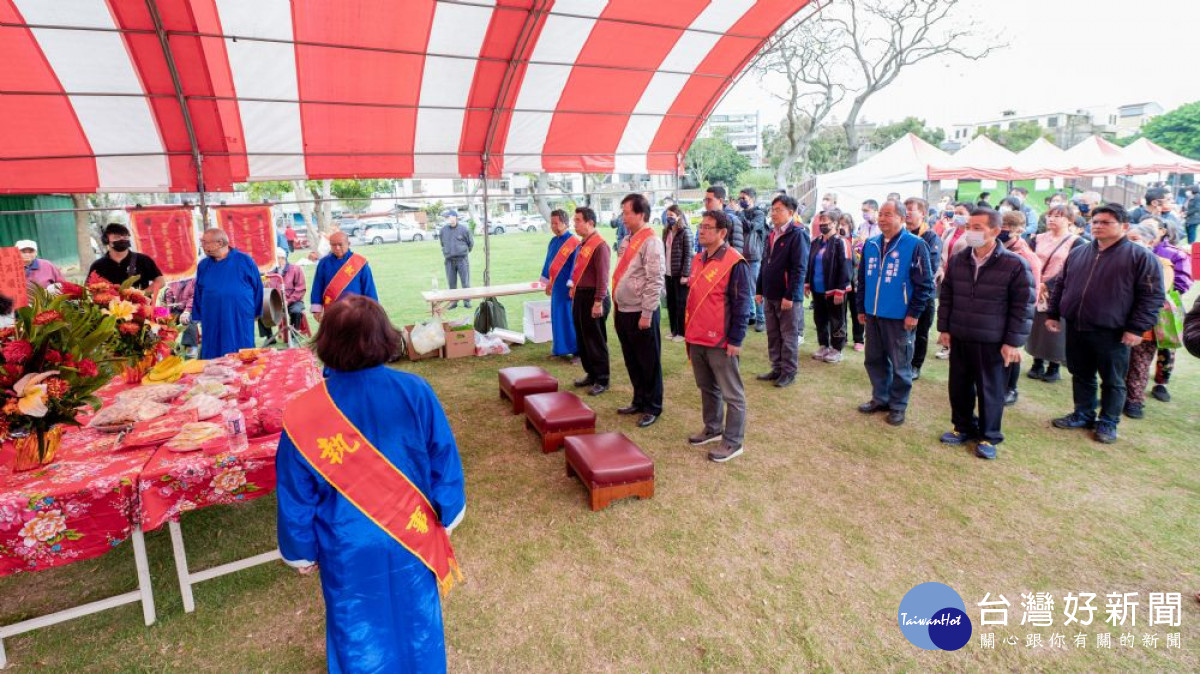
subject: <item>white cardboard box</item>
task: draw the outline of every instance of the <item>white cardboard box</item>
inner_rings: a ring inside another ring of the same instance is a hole
[[[542,343],[549,342],[553,340],[551,305],[550,300],[541,300],[539,301],[529,301],[524,303],[524,318],[523,323],[524,333],[528,341],[534,343]]]

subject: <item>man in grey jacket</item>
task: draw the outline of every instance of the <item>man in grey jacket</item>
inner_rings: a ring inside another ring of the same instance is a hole
[[[446,223],[440,231],[439,238],[445,262],[445,268],[449,289],[457,289],[457,282],[461,279],[463,289],[470,287],[469,255],[474,245],[473,234],[468,226],[460,226],[458,222],[458,213],[453,210],[447,210],[441,214]],[[471,301],[466,299],[465,304],[467,308],[471,307]],[[456,308],[458,303],[454,302],[448,307],[452,309]]]
[[[649,201],[642,195],[634,193],[626,196],[621,203],[623,219],[630,234],[622,240],[615,267],[612,285],[612,294],[615,306],[615,327],[634,392],[633,400],[629,406],[618,409],[618,415],[639,415],[638,426],[644,428],[653,424],[662,413],[663,388],[661,358],[660,296],[663,289],[664,249],[661,239],[653,235],[649,223],[651,212]]]

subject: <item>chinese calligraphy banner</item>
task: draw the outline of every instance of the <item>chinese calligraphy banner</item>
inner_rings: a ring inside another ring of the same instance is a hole
[[[128,209],[137,251],[152,257],[167,280],[171,281],[194,276],[197,268],[197,246],[191,206],[144,207]]]
[[[27,283],[25,267],[18,250],[14,247],[0,248],[0,293],[13,299],[13,310],[23,307],[28,304],[27,291]]]
[[[218,225],[229,235],[230,245],[251,256],[261,271],[265,272],[275,267],[275,241],[274,226],[270,205],[241,205],[215,207]]]

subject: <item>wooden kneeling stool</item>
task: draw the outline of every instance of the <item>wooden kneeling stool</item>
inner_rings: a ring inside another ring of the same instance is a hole
[[[548,372],[541,367],[531,366],[505,368],[498,371],[499,383],[499,394],[501,399],[507,399],[512,402],[512,414],[521,414],[524,410],[524,398],[529,395],[558,391],[559,385],[557,380]]]
[[[621,432],[607,432],[598,434],[569,437],[565,439],[566,472],[568,477],[578,476],[589,492],[591,510],[598,511],[608,506],[612,501],[627,497],[652,498],[654,494],[654,468],[652,460]]]
[[[572,392],[553,392],[525,396],[524,403],[526,418],[526,426],[535,430],[541,438],[543,452],[548,453],[558,450],[567,436],[595,433],[596,413]]]

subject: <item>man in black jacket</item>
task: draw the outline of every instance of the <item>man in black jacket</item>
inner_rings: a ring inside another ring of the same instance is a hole
[[[779,195],[773,200],[770,215],[773,228],[767,239],[764,255],[756,285],[755,301],[764,303],[769,355],[772,367],[770,372],[758,375],[759,381],[774,381],[777,387],[786,387],[794,382],[798,364],[798,339],[799,321],[798,312],[802,311],[801,301],[809,254],[808,241],[801,226],[793,224],[797,203],[789,195]]]
[[[742,217],[727,204],[728,193],[723,185],[711,185],[706,191],[704,202],[704,210],[721,210],[731,219],[732,227],[728,243],[741,254],[745,255],[744,246],[745,248],[744,227]],[[697,236],[696,253],[700,252],[701,247]]]
[[[1052,333],[1061,330],[1060,318],[1066,321],[1066,342],[1067,364],[1072,376],[1075,411],[1052,422],[1058,428],[1095,428],[1095,440],[1108,444],[1117,440],[1117,428],[1126,398],[1125,380],[1132,348],[1142,342],[1142,334],[1156,325],[1160,309],[1165,301],[1161,265],[1149,250],[1128,241],[1125,236],[1130,222],[1125,209],[1118,204],[1106,204],[1091,211],[1092,243],[1074,249],[1068,257],[1050,296],[1046,326]],[[1096,418],[1097,374],[1101,379],[1100,416]]]
[[[912,197],[905,201],[907,213],[905,220],[906,228],[925,242],[929,250],[931,269],[940,270],[942,242],[937,233],[926,222],[928,205],[924,199]],[[918,320],[916,328],[912,365],[914,381],[920,379],[922,367],[927,355],[929,331],[936,315],[936,303],[932,296]],[[936,297],[937,288],[935,285],[934,292]]]
[[[739,199],[735,208],[742,218],[744,245],[743,255],[749,264],[752,278],[757,278],[767,235],[769,230],[765,211],[756,202],[756,190],[752,187],[746,186],[739,192]],[[754,324],[756,332],[763,332],[765,328],[765,317],[762,302],[755,302],[750,320]]]
[[[971,212],[965,235],[968,247],[949,259],[945,278],[941,286],[941,300],[937,315],[940,345],[950,348],[949,394],[952,412],[953,430],[942,435],[942,443],[957,445],[977,438],[976,456],[989,460],[996,458],[996,446],[1003,441],[1001,425],[1007,388],[1007,366],[1020,360],[1020,351],[1031,332],[1034,301],[1033,275],[1025,260],[996,243],[1002,225],[998,211],[978,207]]]

